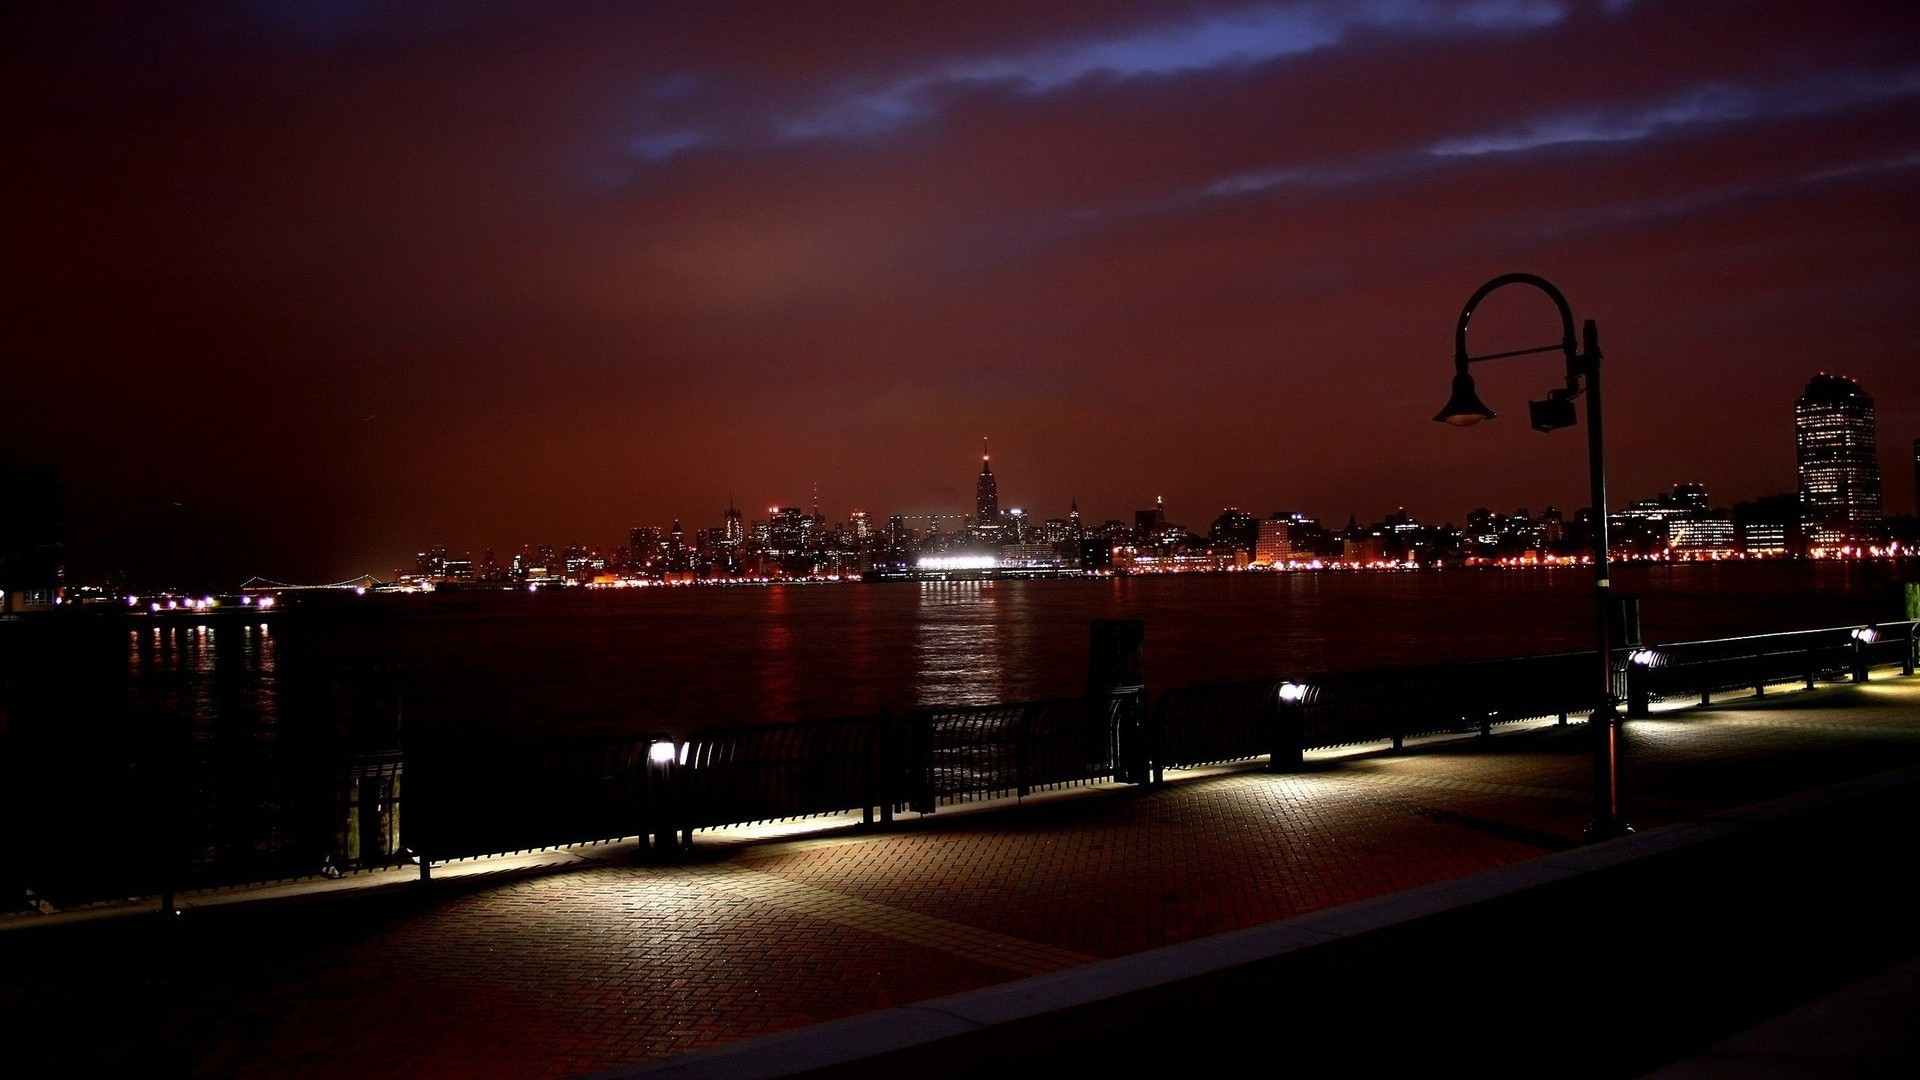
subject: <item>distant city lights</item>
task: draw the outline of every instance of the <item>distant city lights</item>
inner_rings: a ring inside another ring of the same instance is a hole
[[[922,570],[943,571],[963,571],[992,569],[998,566],[1000,561],[997,556],[970,554],[951,556],[924,556],[917,559],[915,563],[916,567]]]

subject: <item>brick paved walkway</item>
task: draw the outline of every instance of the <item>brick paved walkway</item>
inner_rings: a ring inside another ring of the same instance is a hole
[[[1080,965],[1485,870],[1576,846],[1590,811],[1585,730],[1576,724],[1431,743],[1407,751],[1315,759],[1299,774],[1232,769],[1185,775],[1153,790],[1113,787],[1030,799],[1022,805],[904,820],[888,830],[757,842],[701,835],[694,855],[674,865],[634,864],[631,848],[598,848],[566,871],[373,892],[193,911],[167,925],[153,915],[53,927],[17,915],[0,924],[0,1011],[14,1028],[11,1075],[397,1076],[564,1077]],[[1628,724],[1623,779],[1627,817],[1641,831],[1758,800],[1920,762],[1920,678],[1872,682],[1671,712]]]

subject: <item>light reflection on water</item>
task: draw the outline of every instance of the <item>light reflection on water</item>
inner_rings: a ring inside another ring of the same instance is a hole
[[[913,693],[914,706],[985,703],[1005,699],[1007,650],[1003,641],[1007,631],[1000,608],[1005,591],[978,580],[919,583]]]
[[[793,637],[794,631],[790,621],[787,589],[770,590],[764,615],[756,621],[760,647],[759,689],[768,710],[791,715],[799,705],[799,683]]]
[[[268,625],[251,623],[217,625],[181,623],[134,627],[127,632],[126,668],[129,674],[127,702],[135,713],[156,724],[182,724],[199,740],[240,734],[270,741],[278,724],[280,707],[277,692],[275,643]]]
[[[301,631],[295,657],[314,651],[382,658],[400,671],[411,731],[546,738],[617,735],[1078,694],[1084,686],[1089,622],[1133,617],[1144,621],[1148,686],[1161,687],[1591,648],[1591,576],[1578,570],[1255,574],[1036,581],[811,585],[394,597],[381,620]],[[1657,642],[1863,622],[1889,594],[1887,572],[1803,563],[1777,565],[1630,567],[1616,573],[1616,591],[1640,595],[1647,640]],[[277,670],[290,654],[260,627],[232,626],[135,630],[130,666],[136,687],[190,715],[192,729],[263,733],[284,710]]]

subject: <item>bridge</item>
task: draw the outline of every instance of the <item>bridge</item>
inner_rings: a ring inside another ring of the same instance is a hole
[[[256,576],[250,578],[239,588],[242,594],[262,593],[279,593],[324,590],[348,590],[367,591],[382,587],[387,584],[367,574],[341,581],[323,584],[292,584]]]

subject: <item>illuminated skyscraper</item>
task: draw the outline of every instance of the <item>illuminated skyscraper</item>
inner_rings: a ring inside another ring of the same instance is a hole
[[[981,470],[976,483],[976,522],[981,527],[988,527],[998,525],[1000,518],[1000,513],[996,479],[990,465],[984,437]]]
[[[1157,496],[1153,507],[1135,511],[1134,539],[1137,544],[1146,546],[1158,543],[1166,530],[1166,516],[1164,510],[1164,497]]]
[[[1795,421],[1799,499],[1809,547],[1828,550],[1875,541],[1882,518],[1882,480],[1878,466],[1873,401],[1852,379],[1823,374],[1815,376],[1795,404]]]
[[[1234,507],[1230,507],[1223,510],[1210,527],[1208,538],[1211,544],[1224,548],[1235,548],[1251,552],[1257,545],[1259,519],[1252,514]]]
[[[807,514],[797,507],[774,507],[769,509],[768,536],[767,546],[770,553],[780,556],[792,556],[804,553],[810,546],[816,517]]]
[[[656,527],[642,527],[629,529],[628,561],[634,568],[650,570],[658,569],[665,556],[665,544],[661,530]]]
[[[1281,518],[1272,518],[1257,521],[1257,536],[1253,562],[1268,566],[1282,566],[1296,555],[1291,540],[1289,521]]]

